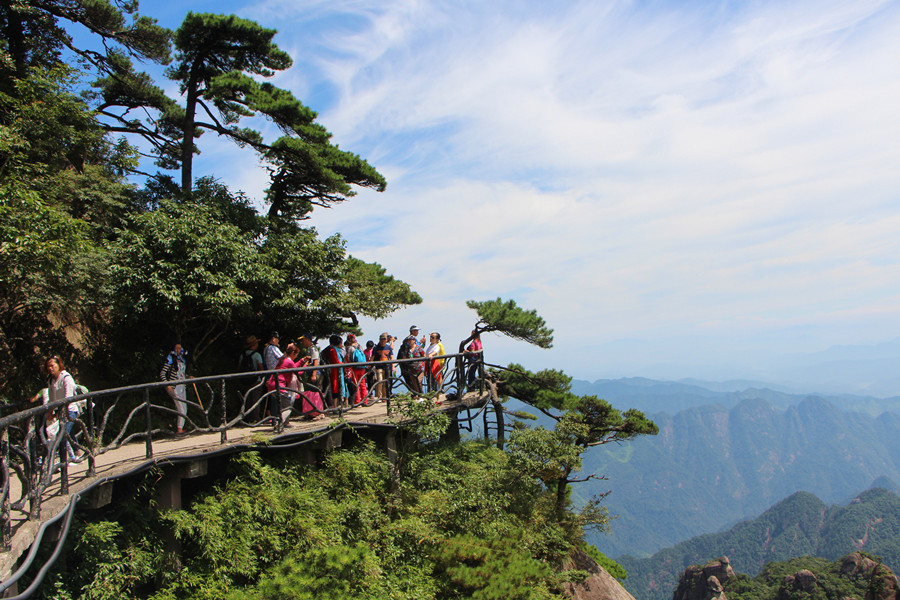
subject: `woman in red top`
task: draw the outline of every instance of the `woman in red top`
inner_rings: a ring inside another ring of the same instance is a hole
[[[299,383],[294,372],[286,372],[271,375],[267,382],[267,387],[270,392],[278,391],[277,396],[273,396],[271,403],[272,410],[271,414],[276,419],[280,419],[280,423],[286,423],[289,418],[293,403],[298,395]],[[299,347],[292,343],[287,346],[285,353],[278,360],[276,369],[288,370],[304,366],[300,362],[295,362],[299,353]]]

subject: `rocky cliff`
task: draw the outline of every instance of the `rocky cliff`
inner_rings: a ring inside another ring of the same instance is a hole
[[[900,600],[900,583],[890,568],[863,553],[853,553],[833,563],[811,557],[806,557],[781,563],[772,563],[755,579],[735,574],[727,557],[723,557],[701,566],[693,565],[684,570],[672,600],[866,600]],[[791,569],[791,565],[799,565],[805,562],[814,568]]]
[[[568,583],[564,584],[565,593],[574,600],[635,600],[633,596],[614,578],[601,567],[589,556],[577,549],[571,556],[568,564],[564,565],[565,569],[570,570],[575,569],[588,572],[589,576],[583,581],[577,584]]]

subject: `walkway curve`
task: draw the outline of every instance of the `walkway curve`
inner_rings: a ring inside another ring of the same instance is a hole
[[[29,520],[26,511],[12,511],[10,515],[11,542],[9,551],[0,553],[0,581],[6,582],[21,575],[13,572],[20,560],[31,548],[44,525],[60,516],[71,504],[117,479],[134,475],[157,466],[192,460],[210,458],[219,455],[269,447],[283,448],[297,442],[306,443],[319,437],[324,437],[341,427],[356,427],[376,425],[395,425],[399,422],[396,413],[389,415],[387,404],[381,402],[368,406],[359,406],[339,417],[328,416],[318,421],[289,421],[282,433],[277,433],[271,426],[259,427],[238,427],[227,430],[227,439],[223,444],[221,431],[153,440],[153,458],[146,458],[144,441],[128,444],[97,456],[95,460],[95,475],[88,475],[87,462],[69,465],[69,494],[61,494],[58,472],[42,496],[40,520]],[[481,392],[469,392],[458,400],[441,397],[442,402],[436,409],[455,415],[461,411],[482,408],[488,399]],[[17,479],[13,478],[10,482],[11,497],[18,497],[22,491]]]

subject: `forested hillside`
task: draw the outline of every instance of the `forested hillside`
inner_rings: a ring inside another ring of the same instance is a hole
[[[900,568],[900,498],[894,492],[881,488],[875,488],[862,493],[847,504],[828,506],[811,493],[798,492],[775,505],[756,518],[742,522],[727,531],[698,536],[656,553],[651,558],[639,559],[629,556],[620,557],[619,561],[628,571],[627,589],[639,600],[668,600],[685,567],[720,556],[727,556],[736,571],[755,577],[767,563],[808,555],[834,560],[856,550],[861,550],[880,557],[893,570]]]
[[[593,450],[585,456],[586,469],[608,474],[618,484],[607,499],[610,512],[619,516],[610,536],[593,536],[590,540],[610,556],[629,554],[641,557],[700,534],[718,531],[759,513],[797,491],[808,491],[828,503],[844,502],[882,476],[900,482],[900,417],[889,412],[877,417],[841,411],[823,399],[809,398],[782,411],[761,400],[747,400],[730,409],[712,406],[692,408],[673,415],[661,414],[651,415],[661,430],[658,436],[638,440],[627,446]],[[584,486],[593,492],[609,489],[600,482],[589,482]]]

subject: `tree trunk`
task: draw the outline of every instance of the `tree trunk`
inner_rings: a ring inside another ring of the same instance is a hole
[[[496,381],[492,380],[488,382],[491,401],[495,414],[497,426],[497,448],[503,451],[505,443],[505,432],[504,409],[502,404],[499,399]]]
[[[566,506],[566,492],[569,481],[568,477],[570,473],[570,469],[564,469],[562,476],[557,480],[556,501],[556,507],[557,519],[561,520],[565,512]]]
[[[10,1],[3,1],[7,21],[4,30],[7,40],[9,52],[15,66],[15,71],[17,79],[24,79],[27,74],[27,69],[25,43],[22,23],[17,10],[12,7]],[[8,93],[13,94],[15,89],[14,86],[9,86]]]
[[[182,168],[181,190],[187,196],[192,190],[192,165],[194,144],[193,144],[195,125],[195,115],[197,106],[198,92],[196,83],[192,77],[187,84],[187,94],[184,120],[182,126],[183,137],[181,150]]]

